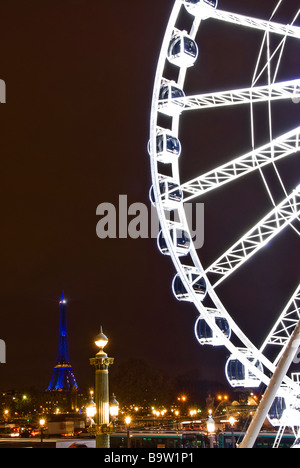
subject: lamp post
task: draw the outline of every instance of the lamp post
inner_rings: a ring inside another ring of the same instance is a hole
[[[108,338],[104,335],[101,326],[100,331],[95,340],[95,344],[99,347],[99,351],[94,358],[90,358],[90,364],[95,367],[95,395],[96,413],[95,418],[96,448],[110,448],[109,421],[109,378],[108,374],[109,366],[114,363],[114,358],[108,357],[103,348],[108,344]]]
[[[236,448],[236,444],[234,432],[234,426],[236,421],[234,417],[230,417],[229,420],[229,422],[231,426],[232,442],[232,448]]]
[[[43,439],[44,431],[45,423],[46,423],[45,419],[40,419],[39,423],[40,427],[41,441],[41,448],[43,445]]]
[[[194,418],[196,415],[197,411],[195,410],[190,410],[190,411],[189,413],[192,420],[192,424],[191,425],[192,429],[194,429]]]
[[[176,428],[178,432],[179,429],[179,414],[180,414],[178,410],[176,410],[174,414],[175,414],[176,418]]]
[[[212,417],[211,413],[210,413],[207,420],[207,429],[209,436],[210,448],[214,448],[214,440],[215,426],[215,422]]]
[[[127,427],[127,448],[130,448],[130,430],[131,418],[132,417],[128,416],[125,418],[125,422]]]

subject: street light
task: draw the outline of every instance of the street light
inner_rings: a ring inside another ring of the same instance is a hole
[[[46,423],[45,419],[41,418],[43,419],[40,419],[39,423],[40,427],[41,439],[41,447],[43,444],[43,440],[44,428]]]
[[[176,429],[179,430],[179,418],[180,412],[177,410],[176,409],[174,413],[176,417]]]
[[[127,448],[130,448],[130,425],[132,420],[130,416],[126,416],[128,417],[125,417],[125,423],[127,427]]]
[[[90,421],[90,426],[91,426],[96,423],[94,423],[94,418],[96,414],[96,405],[93,399],[93,392],[90,392],[90,398],[89,403],[86,408],[86,414],[88,419],[89,417]]]
[[[113,424],[115,424],[118,418],[119,410],[119,403],[116,399],[115,395],[113,393],[110,405],[110,414],[112,418]]]
[[[210,443],[210,448],[214,448],[214,435],[213,435],[215,432],[215,422],[212,417],[211,413],[210,413],[207,420],[207,430],[209,435],[208,435]]]
[[[197,412],[196,410],[190,410],[190,411],[189,413],[192,420],[192,429],[194,429],[194,417],[196,416]]]
[[[234,424],[237,422],[233,416],[232,415],[229,419],[229,422],[231,426],[232,440],[232,448],[236,448],[236,443],[234,433]]]
[[[99,350],[95,357],[90,359],[90,364],[95,367],[95,391],[96,419],[95,417],[96,448],[110,448],[109,423],[109,379],[108,374],[109,366],[114,363],[114,358],[108,357],[103,348],[108,344],[108,338],[104,334],[101,325],[100,332],[95,339],[95,343]]]
[[[215,432],[215,422],[210,414],[207,421],[207,429],[210,434],[211,434]]]
[[[237,448],[236,446],[236,442],[234,432],[234,426],[236,422],[239,422],[232,416],[228,418],[230,419],[224,420],[219,421],[222,423],[229,423],[231,427],[232,443],[232,448]]]
[[[100,348],[99,353],[98,351],[97,356],[100,355],[102,356],[103,355],[107,356],[104,352],[103,350],[107,343],[108,343],[108,339],[106,335],[105,336],[102,329],[102,325],[100,328],[100,333],[96,336],[95,341],[96,346]]]

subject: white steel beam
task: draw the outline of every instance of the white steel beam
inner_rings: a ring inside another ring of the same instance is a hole
[[[263,247],[293,221],[299,217],[300,213],[300,195],[299,190],[294,190],[292,194],[276,207],[254,227],[211,265],[207,268],[206,273],[212,273],[222,276],[214,285],[215,288],[218,285],[232,273]]]
[[[278,23],[271,21],[262,20],[251,17],[230,12],[224,11],[217,9],[209,9],[209,17],[217,19],[223,21],[232,23],[246,27],[252,28],[277,34],[284,36],[289,36],[300,39],[300,28],[296,26],[286,25]]]
[[[276,345],[284,347],[291,336],[296,326],[300,319],[300,283],[298,287],[292,296],[266,339],[261,348],[261,352],[264,352],[265,348],[269,345]],[[279,355],[275,362],[275,364],[279,361],[280,355]]]
[[[183,191],[185,203],[208,192],[226,184],[278,160],[293,154],[300,150],[300,127],[297,127],[296,129],[280,136],[271,142],[233,160],[219,167],[181,185],[180,188]]]
[[[267,416],[273,402],[288,371],[296,353],[300,345],[300,320],[288,341],[281,359],[272,377],[265,393],[253,418],[245,436],[239,448],[252,448],[258,436],[262,426]]]
[[[296,79],[262,86],[257,86],[211,93],[207,93],[182,97],[180,98],[177,97],[172,100],[176,104],[184,104],[183,111],[205,109],[225,106],[229,106],[245,104],[252,104],[260,102],[266,102],[285,99],[296,99],[300,98],[300,79]],[[168,104],[168,100],[159,100],[159,107],[163,107]]]

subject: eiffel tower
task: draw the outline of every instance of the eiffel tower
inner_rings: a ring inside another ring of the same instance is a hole
[[[59,303],[60,313],[59,338],[57,358],[56,359],[56,365],[54,366],[53,373],[51,380],[46,392],[62,392],[69,393],[78,391],[78,387],[73,371],[73,369],[70,363],[67,331],[66,308],[66,302],[63,290],[62,298]]]

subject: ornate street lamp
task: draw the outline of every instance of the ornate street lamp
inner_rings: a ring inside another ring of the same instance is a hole
[[[41,441],[41,447],[43,446],[43,442],[44,430],[46,422],[47,421],[43,418],[41,419],[40,419],[39,423],[40,427]]]
[[[233,416],[229,418],[229,422],[231,426],[232,442],[232,448],[236,448],[236,444],[234,432],[234,426],[236,422],[237,422]]]
[[[110,434],[111,429],[109,425],[110,421],[109,420],[109,366],[114,363],[114,358],[108,357],[103,348],[108,344],[108,338],[104,334],[101,325],[100,332],[95,339],[95,344],[99,347],[99,351],[94,358],[90,358],[90,364],[95,367],[95,398],[96,410],[94,431],[96,435],[96,448],[110,448]]]
[[[207,421],[207,430],[209,435],[208,435],[210,443],[210,448],[214,448],[214,439],[215,427],[215,423],[214,419],[213,419],[211,414],[209,414]]]
[[[115,395],[113,393],[112,398],[110,404],[110,415],[112,419],[113,424],[115,424],[116,423],[118,419],[119,409],[119,403],[116,399]]]
[[[132,420],[130,416],[127,416],[125,419],[125,423],[127,427],[127,448],[130,448],[130,425]]]
[[[96,405],[93,399],[93,392],[90,392],[90,398],[89,403],[86,408],[86,414],[88,419],[90,419],[90,427],[94,425],[92,424],[95,424],[94,419],[97,411],[96,410]]]

